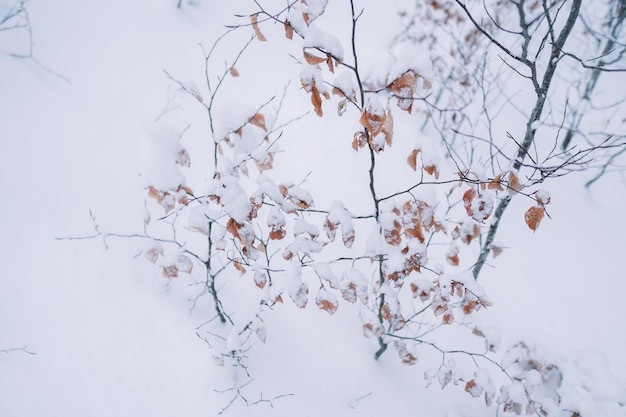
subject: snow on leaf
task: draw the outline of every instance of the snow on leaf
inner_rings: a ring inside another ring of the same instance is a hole
[[[452,234],[453,239],[460,238],[461,241],[469,245],[472,241],[480,235],[480,229],[477,224],[472,221],[463,221],[453,229]]]
[[[311,94],[311,102],[313,105],[315,112],[319,117],[323,117],[322,102],[322,95],[328,99],[330,96],[327,88],[321,75],[321,71],[318,66],[305,65],[300,74],[301,83],[304,90]]]
[[[542,189],[535,192],[535,197],[538,204],[542,206],[549,204],[551,202],[551,198],[549,193],[545,190]]]
[[[443,323],[448,325],[454,323],[454,316],[452,311],[450,310],[449,310],[444,313],[442,321]]]
[[[181,149],[176,153],[175,158],[175,163],[181,166],[188,167],[190,167],[190,157],[188,153],[185,149]]]
[[[367,138],[365,132],[361,131],[357,131],[359,132],[355,132],[354,137],[352,144],[352,148],[356,151],[366,146],[367,142]]]
[[[317,263],[314,267],[315,273],[322,279],[328,282],[329,286],[334,289],[338,289],[340,286],[339,280],[332,271],[327,263]]]
[[[144,255],[149,262],[154,263],[157,261],[159,256],[163,256],[164,252],[163,247],[159,242],[152,242],[150,247],[148,248],[144,251]]]
[[[265,287],[267,283],[267,274],[261,271],[255,271],[254,276],[254,281],[256,286],[261,289],[265,288]]]
[[[176,265],[170,265],[168,266],[163,266],[162,269],[162,275],[166,278],[173,278],[178,277],[178,269]]]
[[[397,99],[397,104],[399,108],[411,114],[413,102],[413,96],[415,88],[415,73],[412,71],[407,71],[397,78],[390,84],[389,89],[393,92]]]
[[[540,206],[531,206],[526,212],[524,217],[527,225],[530,229],[534,231],[537,229],[543,218],[545,213],[545,209]]]
[[[353,303],[355,303],[357,299],[357,288],[355,283],[351,282],[350,282],[342,288],[341,291],[342,298],[348,302]]]
[[[176,260],[176,266],[180,272],[188,273],[192,273],[191,272],[193,268],[193,263],[189,257],[183,254],[179,254],[179,255]]]
[[[475,398],[480,396],[484,390],[482,386],[478,385],[474,379],[472,379],[467,382],[465,386],[465,391],[468,392],[471,396]]]
[[[396,340],[394,342],[394,346],[397,351],[402,363],[408,365],[413,365],[417,362],[417,358],[410,352],[409,352],[405,342]]]
[[[292,289],[289,294],[291,299],[298,308],[305,308],[308,302],[308,294],[309,292],[308,287],[305,282],[301,281],[299,285]]]
[[[256,36],[259,41],[266,41],[266,39],[262,33],[261,32],[258,26],[258,14],[253,14],[251,17],[251,23]]]
[[[327,311],[331,315],[335,313],[338,307],[338,301],[335,295],[322,287],[318,293],[315,299],[316,305],[321,309]]]
[[[270,239],[275,240],[280,240],[284,238],[287,232],[284,230],[285,224],[285,218],[283,213],[278,207],[274,206],[270,211],[268,215],[267,222],[268,226],[271,230],[269,235]]]
[[[262,113],[257,113],[247,121],[249,123],[262,129],[267,132],[267,128],[265,122],[265,117]]]
[[[349,248],[351,247],[355,239],[355,230],[350,213],[345,208],[341,202],[335,201],[329,210],[329,213],[324,224],[324,230],[331,241],[335,239],[336,228],[341,224],[342,236],[342,240],[345,246]]]
[[[487,193],[483,192],[483,194],[479,195],[477,198],[473,199],[469,208],[470,216],[475,220],[479,222],[484,222],[491,214],[493,210],[494,206],[494,201],[492,197]]]
[[[319,236],[319,229],[314,225],[309,223],[302,219],[298,219],[295,224],[293,230],[295,237],[304,234],[308,234],[313,240]]]
[[[419,279],[414,281],[410,284],[410,288],[414,298],[419,297],[423,301],[427,301],[430,297],[430,295],[434,288],[432,282],[428,279]]]
[[[446,253],[446,259],[449,264],[453,266],[458,266],[459,264],[459,259],[458,255],[459,253],[459,249],[455,242],[451,242],[448,250]]]
[[[463,200],[464,206],[468,215],[468,216],[472,217],[471,205],[474,198],[475,198],[476,194],[475,190],[472,188],[468,188],[463,195]]]

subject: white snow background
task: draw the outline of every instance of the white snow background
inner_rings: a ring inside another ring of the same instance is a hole
[[[204,319],[202,308],[190,313],[192,290],[182,278],[169,282],[141,257],[134,258],[143,243],[124,239],[59,240],[55,237],[90,235],[93,231],[90,210],[104,230],[126,233],[142,230],[146,180],[142,175],[142,138],[177,93],[177,86],[165,76],[164,70],[183,82],[203,83],[204,60],[198,43],[208,48],[237,14],[255,9],[252,2],[201,1],[177,10],[175,0],[102,1],[96,2],[31,0],[27,3],[33,35],[35,61],[0,54],[0,342],[0,417],[48,416],[214,416],[224,407],[230,396],[214,392],[229,386],[203,341],[196,336],[196,328]],[[626,286],[623,259],[626,249],[626,185],[620,175],[607,176],[587,191],[582,176],[574,174],[552,183],[550,215],[533,234],[522,221],[523,207],[511,209],[498,237],[508,248],[480,279],[494,304],[482,317],[486,324],[501,328],[504,346],[529,336],[555,357],[606,361],[617,381],[626,382]],[[257,346],[251,354],[256,385],[267,399],[284,394],[292,395],[246,408],[235,402],[230,415],[305,416],[473,416],[495,414],[457,387],[424,387],[427,355],[413,367],[402,366],[392,351],[375,362],[373,341],[364,339],[357,318],[341,307],[335,317],[314,309],[300,310],[287,303],[268,325],[268,344]],[[314,169],[310,183],[329,192],[316,205],[327,206],[350,190],[350,178],[363,178],[357,161],[345,162],[352,151],[349,141],[336,145],[349,132],[311,131],[303,120],[296,135],[283,144],[282,167],[298,182]],[[293,113],[308,110],[308,97],[298,90],[296,65],[268,43],[253,45],[242,59],[241,71],[262,71],[262,82],[232,88],[235,95],[247,94],[254,104],[280,93],[289,77]],[[203,108],[189,106],[165,114],[181,131],[190,122],[190,136],[206,130]],[[394,8],[364,2],[368,16],[393,22]],[[230,37],[223,52],[230,60],[252,33],[243,31]],[[375,31],[363,30],[358,36],[374,50],[385,42]],[[21,48],[22,38],[6,36],[0,48]],[[13,2],[1,0],[0,13]],[[335,21],[346,22],[344,10]],[[332,2],[328,14],[342,3]]]

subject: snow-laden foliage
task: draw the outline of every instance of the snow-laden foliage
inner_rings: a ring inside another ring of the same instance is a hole
[[[492,2],[470,9],[459,1],[420,2],[406,18],[411,22],[390,47],[390,60],[368,76],[361,70],[355,38],[361,13],[353,2],[345,2],[350,14],[351,37],[342,39],[319,28],[328,2],[304,0],[273,12],[260,3],[239,31],[250,30],[258,42],[277,42],[268,20],[279,24],[285,43],[296,49],[299,67],[293,70],[320,123],[344,123],[353,128],[353,136],[338,138],[335,146],[351,148],[369,166],[353,189],[366,197],[369,207],[355,207],[350,198],[319,208],[304,182],[273,175],[274,165],[280,163],[279,142],[290,135],[289,121],[279,124],[281,104],[238,101],[216,101],[223,83],[238,83],[241,74],[235,65],[248,43],[217,78],[209,70],[213,49],[206,56],[206,92],[178,85],[207,111],[212,136],[206,144],[214,161],[199,182],[190,168],[199,163],[182,145],[183,133],[161,126],[147,136],[152,147],[146,162],[147,193],[162,209],[158,217],[170,227],[170,237],[156,239],[143,253],[169,280],[187,273],[201,282],[215,315],[199,330],[213,352],[216,363],[233,373],[233,399],[248,403],[243,391],[252,377],[245,354],[256,342],[271,339],[273,331],[264,324],[267,314],[281,314],[281,303],[291,302],[300,309],[320,308],[331,315],[353,304],[358,306],[364,336],[375,341],[377,360],[390,346],[405,365],[419,364],[420,350],[429,349],[441,355],[439,367],[425,371],[425,378],[446,387],[450,382],[504,412],[550,416],[592,416],[604,407],[618,407],[624,400],[623,389],[603,389],[611,381],[597,360],[591,372],[584,359],[552,360],[527,340],[503,350],[498,332],[475,324],[472,317],[492,306],[487,290],[477,280],[490,254],[494,259],[505,247],[493,240],[511,199],[522,200],[528,208],[522,219],[532,231],[538,230],[551,202],[549,192],[537,185],[571,170],[585,168],[594,149],[556,153],[553,139],[544,144],[542,137],[559,134],[564,126],[553,119],[568,108],[551,83],[560,81],[561,61],[580,62],[565,50],[569,37],[583,36],[576,23],[581,9],[579,0],[538,4]],[[478,351],[460,342],[458,346],[443,347],[436,336],[450,327],[465,341],[470,333],[483,340]],[[497,138],[495,126],[501,106],[516,109],[509,134]],[[522,84],[521,102],[506,84],[513,79]],[[251,284],[243,288],[231,281],[237,276]],[[245,309],[235,298],[248,300]],[[337,105],[336,114],[324,110]],[[193,190],[190,184],[204,184]]]

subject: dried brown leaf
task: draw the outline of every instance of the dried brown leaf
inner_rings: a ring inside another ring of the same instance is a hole
[[[256,36],[259,41],[266,41],[266,39],[262,33],[261,32],[258,26],[258,14],[253,14],[251,17],[251,23],[254,30]]]
[[[540,206],[531,206],[525,214],[525,220],[529,228],[534,231],[537,229],[543,218],[545,213],[545,209]]]
[[[424,171],[431,175],[434,175],[435,179],[438,179],[439,177],[439,171],[437,166],[433,164],[433,165],[424,166]]]
[[[253,117],[249,119],[248,123],[249,123],[262,129],[267,132],[267,129],[265,123],[265,119],[264,115],[260,113],[256,113]]]
[[[304,57],[307,63],[311,65],[316,65],[327,61],[328,57],[320,57],[310,53],[305,49],[303,52]]]
[[[166,278],[173,278],[178,277],[178,269],[176,265],[170,265],[168,266],[163,266],[162,269],[162,275]]]
[[[258,271],[256,271],[254,275],[254,281],[256,286],[261,289],[265,288],[265,287],[267,283],[267,276],[264,272]]]
[[[491,190],[491,189],[495,189],[501,191],[505,190],[504,189],[502,185],[502,174],[500,174],[488,182],[487,188]]]
[[[473,213],[472,212],[471,206],[474,199],[476,195],[476,193],[473,188],[469,188],[464,194],[463,196],[463,200],[464,206],[469,217],[470,216],[471,217]]]
[[[291,40],[293,37],[294,30],[292,26],[287,19],[286,21],[285,19],[284,25],[285,35],[287,39]]]
[[[508,191],[509,195],[513,196],[514,195],[521,191],[523,187],[519,180],[518,176],[513,172],[511,170],[508,174],[508,180],[509,182],[508,187]]]
[[[415,170],[416,172],[417,164],[417,157],[421,150],[419,149],[414,149],[407,159],[407,162],[414,172]]]

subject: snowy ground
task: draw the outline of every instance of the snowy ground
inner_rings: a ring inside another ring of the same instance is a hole
[[[144,194],[140,170],[142,134],[163,110],[174,87],[162,71],[201,81],[203,60],[197,43],[211,44],[235,12],[246,11],[247,3],[214,6],[210,1],[178,11],[174,0],[89,2],[33,0],[27,3],[33,29],[35,62],[0,54],[0,187],[4,196],[0,218],[0,416],[153,416],[216,415],[230,396],[213,392],[223,386],[209,353],[194,331],[202,320],[202,310],[189,314],[189,289],[184,281],[166,282],[143,260],[134,258],[138,244],[122,240],[103,240],[59,241],[54,237],[87,235],[92,232],[91,209],[101,226],[117,231],[134,231],[142,225]],[[497,262],[497,268],[486,271],[483,283],[495,305],[482,320],[503,330],[504,343],[529,335],[557,357],[595,348],[610,362],[613,374],[626,383],[626,304],[622,301],[626,285],[620,261],[626,251],[626,192],[621,176],[608,177],[589,190],[584,190],[582,177],[565,177],[552,192],[551,216],[534,235],[522,222],[513,222],[499,238],[510,247]],[[482,402],[433,387],[424,390],[423,367],[402,367],[392,354],[373,362],[374,345],[363,343],[360,328],[346,310],[331,318],[305,314],[286,305],[287,314],[273,317],[272,342],[251,353],[264,399],[292,394],[248,409],[235,402],[231,415],[399,415],[460,416],[483,415]],[[526,207],[513,207],[507,216],[520,218]],[[316,150],[311,138],[304,138],[304,153]]]

